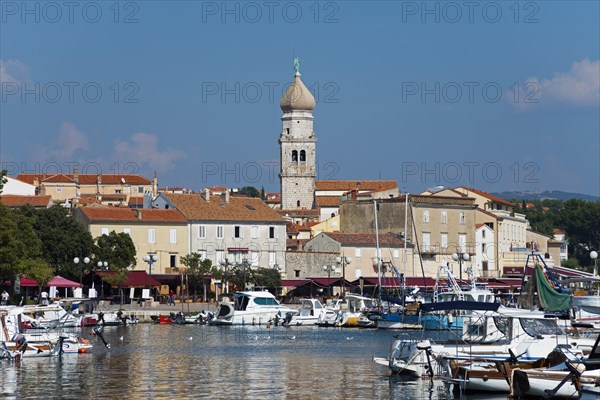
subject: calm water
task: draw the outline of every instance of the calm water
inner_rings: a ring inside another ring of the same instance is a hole
[[[314,398],[419,399],[448,399],[452,397],[439,382],[419,381],[405,381],[389,376],[387,369],[371,362],[372,355],[385,356],[395,332],[351,329],[301,328],[226,328],[190,325],[186,326],[141,324],[128,327],[107,327],[104,332],[106,338],[111,344],[111,349],[105,349],[97,338],[92,337],[93,353],[41,359],[25,359],[19,364],[0,360],[0,384],[3,398],[71,398],[84,399],[128,397],[132,399],[145,398],[245,398],[250,399],[279,398],[302,399]],[[83,333],[89,336],[89,328]]]

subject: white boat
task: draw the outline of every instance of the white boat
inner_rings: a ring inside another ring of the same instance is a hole
[[[284,316],[288,313],[294,314],[298,311],[281,305],[272,294],[266,291],[246,291],[233,293],[233,302],[225,301],[221,302],[218,312],[215,318],[208,322],[212,325],[257,325],[268,324],[274,322],[276,316]]]
[[[430,341],[405,340],[396,339],[392,344],[388,358],[377,357],[373,357],[373,361],[378,364],[389,368],[392,374],[418,378],[426,374],[433,375],[433,370],[431,367],[432,360],[430,351],[431,347]]]
[[[347,327],[356,327],[360,326],[361,316],[363,316],[365,311],[376,308],[376,300],[366,297],[354,294],[346,294],[347,309],[342,310],[342,313],[340,322],[340,326]]]
[[[319,300],[310,298],[311,299],[300,299],[300,308],[298,313],[292,315],[288,323],[287,319],[284,323],[284,325],[293,326],[310,326],[319,324],[325,321],[331,321],[333,325],[338,318],[338,312],[326,309]]]
[[[588,296],[573,296],[573,305],[577,308],[581,310],[585,311],[596,316],[600,316],[600,295],[590,295]]]

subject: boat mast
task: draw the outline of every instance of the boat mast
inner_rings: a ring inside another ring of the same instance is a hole
[[[378,302],[380,307],[381,299],[382,284],[381,273],[381,267],[382,261],[380,255],[379,230],[378,232],[378,209],[376,200],[374,200],[374,211],[375,221],[376,243],[376,254],[378,273],[378,280],[379,292],[378,297],[379,301]]]
[[[405,210],[404,233],[403,237],[404,245],[403,268],[402,290],[402,294],[403,306],[405,301],[406,280],[407,266],[407,233],[408,201],[408,193],[405,193]],[[414,259],[413,262],[414,264]]]

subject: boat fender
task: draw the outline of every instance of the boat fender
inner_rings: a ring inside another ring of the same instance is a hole
[[[449,313],[447,317],[448,323],[449,325],[453,324],[454,320],[453,315],[452,313]]]

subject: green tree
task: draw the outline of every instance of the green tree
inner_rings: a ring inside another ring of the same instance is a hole
[[[0,203],[0,277],[14,278],[16,274],[23,274],[23,262],[28,259],[41,257],[41,242],[37,236],[32,226],[33,222],[31,218],[17,211],[12,210]]]
[[[252,271],[252,279],[256,286],[266,288],[272,292],[281,286],[281,277],[280,273],[276,269],[260,267]]]
[[[7,174],[7,170],[1,170],[0,173],[0,194],[2,193],[4,185],[7,183],[7,179],[6,178]]]
[[[36,211],[35,213],[36,217],[34,227],[42,243],[42,254],[51,267],[53,267],[57,274],[74,279],[80,276],[80,266],[76,265],[72,260],[76,257],[82,257],[92,254],[94,249],[94,243],[91,234],[85,229],[84,225],[75,220],[68,215],[68,210],[60,205],[56,205],[50,208]]]
[[[251,186],[245,186],[240,189],[239,192],[240,195],[244,195],[248,197],[259,197],[261,196],[260,193],[255,187]]]
[[[188,268],[183,271],[189,275],[194,283],[194,294],[195,292],[195,285],[198,280],[202,281],[203,287],[203,301],[206,302],[207,300],[207,281],[205,275],[210,274],[213,270],[212,262],[210,259],[206,259],[202,260],[200,253],[191,253],[181,258],[181,263]],[[178,268],[178,272],[182,272],[182,269]]]
[[[111,275],[107,275],[102,279],[112,286],[118,286],[120,297],[120,304],[123,305],[123,295],[122,284],[126,281],[128,268],[137,263],[136,258],[136,251],[135,246],[129,234],[112,232],[107,235],[98,236],[95,240],[95,247],[93,253],[94,254],[92,266],[96,265],[97,261],[104,261],[108,262],[108,270],[115,272]]]
[[[54,271],[43,258],[35,258],[33,259],[27,259],[23,261],[22,268],[22,272],[29,277],[36,280],[38,284],[38,291],[41,293],[43,287],[47,285],[50,280],[54,277]]]

